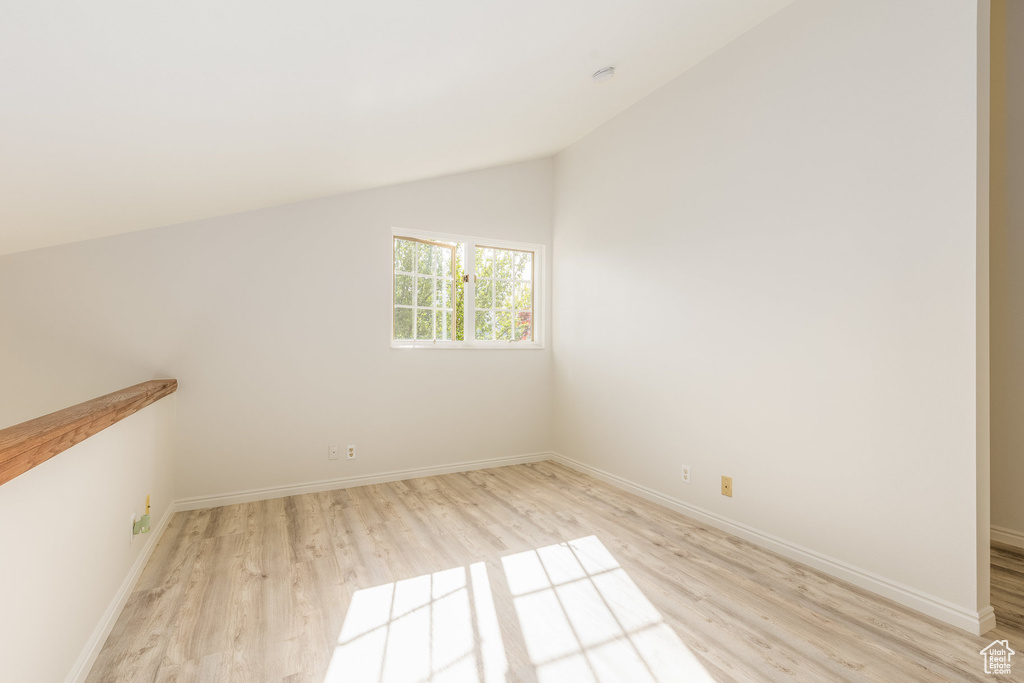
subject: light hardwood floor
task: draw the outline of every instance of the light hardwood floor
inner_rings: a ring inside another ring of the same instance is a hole
[[[175,515],[91,671],[88,681],[355,681],[424,680],[821,681],[930,681],[1009,680],[984,675],[979,650],[998,636],[1022,653],[1015,679],[1024,680],[1024,557],[1007,548],[994,549],[992,587],[999,629],[977,638],[550,461],[228,506]]]

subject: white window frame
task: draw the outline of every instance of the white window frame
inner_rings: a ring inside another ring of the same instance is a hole
[[[397,228],[392,226],[388,242],[388,256],[391,272],[391,309],[389,313],[389,336],[391,349],[422,348],[445,349],[489,349],[493,350],[536,349],[545,349],[546,256],[544,245],[455,234]],[[533,341],[466,340],[462,341],[426,340],[394,340],[394,241],[396,237],[406,237],[439,242],[458,242],[467,245],[464,260],[465,273],[470,276],[465,284],[465,293],[464,330],[475,333],[475,251],[477,246],[533,252]]]

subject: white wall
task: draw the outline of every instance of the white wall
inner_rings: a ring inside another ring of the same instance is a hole
[[[976,295],[978,219],[978,10],[974,2],[801,0],[777,14],[556,157],[554,346],[556,450],[574,459],[807,550],[916,606],[964,625],[987,606],[987,585],[978,574],[977,419]],[[734,498],[720,495],[720,475],[734,477]],[[680,465],[692,466],[693,484],[680,483]]]
[[[993,66],[993,115],[992,282],[992,521],[998,540],[1024,546],[1024,372],[1024,194],[1020,190],[1024,185],[1024,3],[1014,0],[993,3],[1001,22],[1000,51]]]
[[[550,350],[391,350],[391,226],[551,244],[552,162],[544,160],[0,257],[0,377],[0,423],[10,424],[159,375],[178,378],[178,497],[186,498],[544,451],[550,449]],[[358,445],[356,461],[327,461],[328,444]]]
[[[86,647],[133,566],[154,535],[138,536],[129,544],[130,514],[144,512],[146,494],[151,494],[151,521],[154,528],[161,523],[174,497],[173,438],[175,395],[169,396],[0,486],[0,659],[0,677],[5,681],[49,683],[64,680]]]

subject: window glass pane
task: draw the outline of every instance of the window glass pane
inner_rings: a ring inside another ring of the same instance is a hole
[[[480,310],[475,313],[476,340],[492,340],[494,329],[494,317],[492,312],[488,310]]]
[[[413,309],[409,308],[394,308],[394,339],[409,340],[413,339]]]
[[[452,259],[452,254],[453,250],[441,247],[435,247],[434,260],[434,274],[440,277],[451,277]]]
[[[414,246],[415,243],[407,240],[396,238],[394,241],[394,267],[396,271],[413,272]]]
[[[519,312],[515,314],[516,319],[515,334],[516,341],[532,341],[533,337],[532,318],[532,313],[528,312]]]
[[[455,319],[455,340],[462,342],[465,338],[465,285],[457,281],[456,286]]]
[[[465,299],[465,290],[466,286],[462,279],[465,274],[465,245],[460,243],[456,245],[455,254],[455,271],[454,275],[455,285],[455,299],[454,303],[455,315],[454,325],[455,325],[454,333],[456,341],[463,341],[465,337],[464,315],[466,302]]]
[[[437,290],[436,297],[436,306],[443,308],[451,308],[452,291],[452,280],[449,278],[437,278],[436,283]]]
[[[476,262],[476,273],[478,277],[488,278],[493,277],[493,270],[494,250],[489,248],[477,247],[475,256]]]
[[[502,309],[513,309],[513,291],[512,282],[499,280],[494,282],[495,292],[495,308]]]
[[[508,250],[500,249],[495,249],[495,273],[494,277],[508,279],[512,277],[513,252]]]
[[[515,283],[515,309],[522,311],[532,311],[532,283]]]
[[[433,309],[417,309],[417,322],[416,339],[433,339],[434,326],[433,313]]]
[[[532,252],[520,252],[514,252],[514,278],[522,280],[532,280],[533,275],[532,270],[532,260],[533,256]]]
[[[439,311],[436,313],[436,317],[438,328],[438,338],[447,341],[451,340],[451,328],[453,316],[450,311]]]
[[[400,275],[396,274],[394,277],[394,304],[399,305],[405,305],[409,306],[413,305],[413,295],[414,277],[410,275]]]
[[[416,242],[417,258],[417,273],[428,275],[432,273],[432,255],[435,248],[431,245],[420,242]]]
[[[433,306],[435,282],[434,278],[424,277],[417,277],[417,305],[423,307],[428,307]]]
[[[496,339],[506,341],[511,341],[513,332],[513,312],[504,312],[498,311],[496,315],[495,335]]]
[[[493,283],[489,281],[478,281],[476,284],[476,308],[481,309],[487,309],[492,308],[493,298]]]

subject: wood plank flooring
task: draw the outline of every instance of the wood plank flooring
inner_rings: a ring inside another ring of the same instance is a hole
[[[992,594],[1000,628],[978,638],[549,461],[178,513],[174,516],[89,675],[88,681],[343,682],[407,680],[534,681],[606,680],[711,681],[942,681],[1024,680],[1024,559],[1010,548],[993,549]],[[985,676],[979,650],[998,636],[1022,652],[1014,678]]]

